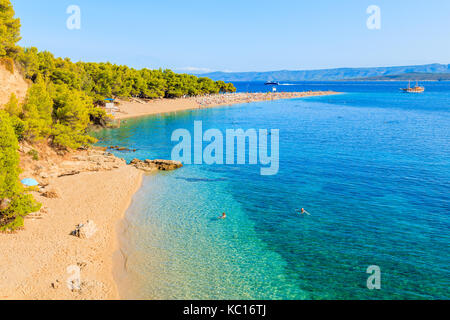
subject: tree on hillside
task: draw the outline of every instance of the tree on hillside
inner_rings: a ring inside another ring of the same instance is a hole
[[[25,123],[21,120],[22,112],[23,112],[22,107],[17,97],[14,93],[12,93],[9,102],[5,105],[4,110],[10,115],[11,123],[13,127],[16,134],[18,140],[20,141],[25,137],[23,136],[25,129]]]
[[[49,78],[55,69],[56,60],[53,54],[47,51],[43,51],[38,53],[39,69],[39,73],[45,78]]]
[[[18,48],[16,44],[21,38],[20,35],[20,19],[15,18],[15,13],[10,0],[0,0],[0,57],[9,56],[14,56],[18,52]]]
[[[35,202],[31,195],[25,194],[22,186],[19,181],[19,174],[20,172],[19,165],[18,142],[9,116],[4,110],[0,110],[0,169],[0,203],[0,231],[13,230],[23,226],[23,220],[26,215],[32,212],[39,210],[40,205]]]
[[[22,112],[19,101],[15,93],[12,93],[10,97],[10,98],[9,102],[5,105],[4,109],[12,116],[19,116],[21,113]]]
[[[73,89],[69,89],[67,85],[56,85],[53,93],[54,105],[54,116],[56,123],[53,127],[52,134],[53,144],[59,147],[64,147],[74,149],[94,143],[96,140],[85,133],[90,122],[91,111],[93,107],[93,102],[91,98],[81,91]]]
[[[46,83],[39,75],[36,81],[29,89],[26,103],[23,107],[23,119],[25,122],[25,134],[27,139],[32,140],[43,138],[50,133],[50,131],[52,124],[53,101],[49,93],[48,94]]]
[[[28,79],[35,80],[39,72],[39,68],[38,49],[35,47],[32,47],[28,48],[24,48],[20,50],[16,58],[16,62],[17,61],[22,65],[25,75]]]
[[[19,169],[18,165],[19,160],[18,147],[18,142],[14,133],[9,116],[4,111],[0,111],[0,166],[3,170],[0,170],[0,199],[10,198],[14,195],[19,174]]]

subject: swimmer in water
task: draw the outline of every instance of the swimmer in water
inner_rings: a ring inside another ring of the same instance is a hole
[[[227,218],[227,217],[226,213],[222,213],[222,216],[217,219],[222,219],[223,220]]]
[[[306,214],[306,215],[310,215],[309,211],[308,213],[304,208],[300,208],[302,209],[300,210],[297,209],[301,215]]]

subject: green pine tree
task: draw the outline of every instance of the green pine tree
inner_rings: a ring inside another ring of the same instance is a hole
[[[12,116],[18,116],[20,115],[22,111],[20,107],[19,101],[15,93],[12,93],[10,97],[10,98],[9,102],[5,105],[4,109]]]
[[[0,0],[0,57],[9,56],[14,56],[18,52],[18,48],[16,44],[21,38],[20,35],[20,26],[21,28],[20,19],[15,19],[15,13],[10,0]]]
[[[20,141],[24,138],[25,124],[23,120],[22,121],[20,117],[22,114],[22,107],[17,97],[14,93],[12,93],[9,101],[5,106],[5,110],[10,116],[13,127],[16,134],[17,139]]]
[[[72,149],[76,149],[82,146],[85,146],[96,141],[96,140],[85,133],[90,122],[90,117],[93,104],[93,100],[83,92],[78,90],[71,90],[65,85],[60,85],[55,87],[54,97],[55,105],[54,115],[55,117],[56,123],[53,127],[52,134],[54,144],[60,147],[67,147]]]
[[[0,110],[0,196],[0,200],[3,205],[0,214],[0,231],[14,230],[23,226],[23,220],[26,215],[40,209],[40,205],[35,202],[30,194],[25,194],[19,180],[19,172],[20,174],[19,164],[18,143],[11,121],[10,117],[4,110]]]
[[[50,132],[52,124],[53,101],[47,90],[47,86],[41,76],[38,76],[36,82],[29,89],[26,102],[23,108],[23,119],[25,123],[25,138],[32,141],[46,137]]]

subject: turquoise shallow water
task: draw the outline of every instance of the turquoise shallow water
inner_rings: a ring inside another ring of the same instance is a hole
[[[128,120],[121,128],[98,133],[101,145],[120,145],[139,149],[136,153],[115,152],[126,159],[169,158],[174,144],[169,140],[173,131],[180,128],[192,129],[194,120],[202,120],[204,129],[215,128],[222,130],[235,128],[280,129],[280,170],[277,176],[259,176],[259,166],[188,165],[177,171],[147,176],[128,211],[122,244],[127,256],[127,284],[121,289],[123,297],[168,299],[450,299],[450,83],[427,83],[427,92],[421,95],[409,95],[398,92],[398,84],[334,83],[327,84],[302,83],[289,87],[290,91],[329,88],[347,93],[335,96],[265,102]],[[366,268],[377,264],[381,269],[381,290],[368,291]],[[240,89],[259,91],[261,84],[241,84]],[[294,210],[305,206],[312,216],[298,216]],[[224,210],[229,218],[223,222],[216,219]]]

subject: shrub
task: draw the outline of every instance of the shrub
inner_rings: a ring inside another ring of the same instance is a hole
[[[4,66],[9,72],[13,74],[14,72],[14,60],[8,57],[2,57],[4,58],[0,58],[0,64]]]
[[[18,141],[22,141],[24,138],[25,131],[26,127],[25,126],[25,122],[18,117],[16,116],[11,116],[11,123],[15,132],[16,136]]]
[[[19,166],[18,141],[13,128],[10,117],[4,110],[0,110],[0,196],[0,200],[8,199],[10,203],[8,207],[0,212],[0,231],[15,230],[23,225],[23,219],[27,214],[39,210],[40,205],[34,201],[31,195],[25,194],[22,186],[19,181],[19,175],[20,171]]]
[[[25,194],[21,193],[16,195],[12,201],[8,209],[0,215],[0,231],[13,231],[23,227],[24,223],[24,218],[30,213],[36,212],[40,210],[41,204],[37,203],[34,199],[31,194]]]
[[[34,161],[38,161],[39,159],[39,154],[36,150],[32,149],[33,150],[30,150],[27,154],[32,157],[32,158]]]
[[[61,124],[56,124],[52,131],[52,142],[54,146],[61,148],[65,148],[76,149],[88,146],[94,143],[98,140],[88,135],[83,131],[78,131],[71,127]]]
[[[15,93],[12,93],[10,97],[10,99],[8,103],[6,104],[4,109],[12,116],[18,116],[21,114],[22,110],[20,106],[19,101]]]
[[[89,113],[90,121],[92,124],[105,127],[106,126],[108,121],[112,119],[107,113],[104,109],[97,107],[92,107],[89,109]]]

